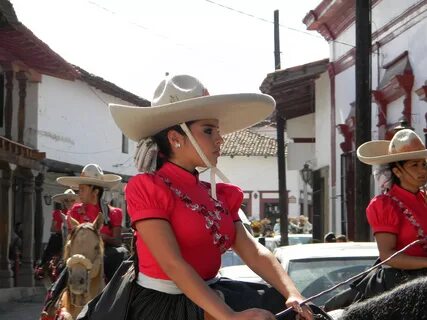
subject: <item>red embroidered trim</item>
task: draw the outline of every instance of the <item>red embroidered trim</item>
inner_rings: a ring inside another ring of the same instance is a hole
[[[421,226],[416,220],[411,211],[397,198],[387,193],[385,195],[389,197],[396,202],[407,220],[416,228],[417,232],[417,238],[421,240],[427,240],[427,238],[422,227]],[[427,243],[423,245],[423,249],[427,251]]]
[[[158,175],[163,181],[178,198],[184,203],[186,207],[204,216],[205,220],[205,226],[213,237],[213,242],[215,246],[219,247],[221,253],[224,253],[227,249],[227,242],[229,241],[229,237],[220,233],[219,228],[219,222],[221,219],[221,214],[229,214],[227,209],[223,207],[223,203],[221,201],[210,198],[214,205],[215,209],[212,211],[208,209],[205,205],[196,204],[192,201],[190,197],[177,188],[173,186],[169,179],[163,177]],[[205,188],[206,186],[202,184]]]

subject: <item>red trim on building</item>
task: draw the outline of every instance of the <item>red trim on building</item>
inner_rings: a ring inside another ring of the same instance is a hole
[[[411,125],[412,119],[412,96],[411,94],[414,82],[414,76],[408,58],[408,52],[406,51],[384,66],[386,71],[381,82],[384,82],[385,77],[385,83],[381,83],[378,89],[372,91],[373,97],[379,108],[377,126],[379,129],[379,138],[384,139],[391,139],[394,134],[394,130],[388,128],[387,117],[387,113],[388,105],[399,98],[404,97],[402,114],[409,125]],[[405,68],[400,72],[394,73],[398,71],[392,70],[401,63],[400,68]]]
[[[355,8],[356,0],[334,1],[336,0],[323,0],[316,8],[308,13],[303,20],[303,22],[307,27],[308,30],[317,30],[327,41],[334,40],[344,31],[355,22]],[[372,7],[373,7],[382,0],[372,0]]]
[[[427,103],[427,81],[426,81],[424,86],[422,86],[416,90],[415,89],[415,93],[419,96],[420,100],[426,101]]]
[[[420,21],[421,20],[413,19],[404,27],[392,33],[380,40],[378,40],[391,29],[397,25],[398,23],[412,15],[418,12],[418,17],[427,10],[427,1],[421,1],[416,4],[388,23],[381,28],[375,31],[372,35],[372,40],[373,44],[372,49],[373,52],[377,50],[377,48],[383,46],[391,41],[403,33],[408,29]],[[340,57],[335,61],[333,62],[335,69],[335,74],[337,75],[346,70],[355,64],[355,48],[352,48]],[[310,30],[316,30],[323,35],[325,26],[320,26],[321,30],[307,28]],[[376,5],[380,0],[374,1]],[[334,36],[340,36],[338,34]],[[332,30],[331,32],[335,34]],[[326,41],[328,39],[325,37]],[[335,16],[332,18],[336,18]]]

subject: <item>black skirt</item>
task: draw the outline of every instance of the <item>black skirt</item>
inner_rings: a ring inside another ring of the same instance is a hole
[[[146,288],[136,285],[133,295],[128,316],[128,320],[204,320],[204,311],[198,306],[183,294],[169,294]],[[265,285],[236,281],[224,278],[222,278],[214,284],[210,285],[212,289],[220,291],[224,296],[226,304],[236,311],[240,311],[252,308],[262,308],[275,313],[282,311],[285,307],[285,298],[276,290]]]

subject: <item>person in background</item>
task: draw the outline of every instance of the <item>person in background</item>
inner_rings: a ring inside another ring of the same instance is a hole
[[[301,233],[308,234],[312,232],[312,224],[309,222],[308,217],[307,217],[304,215],[300,215],[298,219],[298,226]]]
[[[357,149],[357,158],[365,164],[382,166],[382,176],[389,177],[380,183],[383,193],[374,197],[366,209],[367,220],[373,231],[378,248],[381,260],[385,260],[394,253],[418,239],[426,239],[427,225],[427,206],[425,186],[427,181],[427,151],[422,140],[412,129],[403,129],[396,132],[391,141],[384,140],[370,141],[363,144]],[[427,243],[421,243],[408,249],[387,262],[388,268],[387,272],[382,272],[382,282],[388,290],[403,282],[422,275],[427,275]],[[371,296],[380,293],[384,290],[384,286],[367,286],[364,296]],[[384,172],[384,165],[388,165],[389,173]]]
[[[129,253],[127,249],[122,245],[122,223],[123,217],[122,210],[109,205],[110,199],[107,200],[106,191],[118,185],[121,180],[120,176],[113,174],[105,174],[99,165],[95,164],[88,164],[83,169],[79,177],[66,176],[57,178],[57,183],[79,189],[79,195],[81,203],[77,203],[68,211],[67,218],[72,218],[76,220],[80,223],[89,222],[93,222],[99,214],[103,214],[104,225],[101,229],[101,234],[104,244],[104,272],[107,281],[112,278],[116,270],[124,259],[128,257]]]
[[[45,277],[46,273],[49,270],[51,259],[56,256],[58,261],[53,262],[58,264],[62,254],[64,242],[66,238],[66,233],[63,232],[64,220],[68,210],[72,207],[75,202],[78,202],[78,195],[71,189],[67,189],[62,193],[52,196],[52,200],[54,205],[54,209],[52,212],[51,233],[46,247],[43,252],[41,260],[37,265],[35,269],[35,277],[40,280]],[[56,279],[56,276],[51,279]]]
[[[341,235],[337,235],[336,238],[336,242],[348,242],[348,240],[346,236],[347,235],[339,234]]]
[[[336,237],[335,233],[331,232],[327,233],[324,237],[324,242],[327,243],[331,243],[336,242]]]
[[[152,107],[144,108],[110,104],[110,110],[117,125],[128,138],[138,142],[135,160],[137,168],[142,173],[130,178],[125,191],[129,214],[137,234],[136,246],[139,263],[139,272],[136,289],[131,299],[129,319],[186,320],[218,319],[239,320],[274,320],[274,315],[263,308],[262,297],[251,285],[236,281],[216,278],[221,264],[221,255],[230,247],[255,271],[278,290],[277,294],[279,310],[286,305],[294,307],[303,319],[312,319],[311,310],[306,306],[299,306],[303,298],[287,274],[269,250],[260,245],[245,229],[238,214],[243,198],[243,192],[236,186],[226,183],[215,183],[215,174],[226,180],[216,166],[223,140],[220,134],[230,133],[252,125],[266,118],[274,110],[274,100],[269,96],[258,94],[237,94],[209,96],[208,91],[196,78],[186,75],[168,76],[155,90]],[[211,168],[211,183],[199,181],[198,166]],[[265,286],[266,293],[273,290]]]

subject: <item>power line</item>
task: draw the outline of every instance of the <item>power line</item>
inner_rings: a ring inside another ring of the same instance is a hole
[[[221,4],[211,0],[204,0],[207,2],[234,12],[247,16],[267,23],[274,24],[274,22],[270,20],[256,16],[252,14]],[[323,37],[316,34],[313,34],[307,31],[302,30],[284,25],[279,23],[279,26],[285,29],[287,29],[291,31],[298,32],[315,38],[322,39],[323,39]],[[329,41],[348,46],[355,48],[355,45],[353,45],[343,42],[336,40],[331,40]]]

